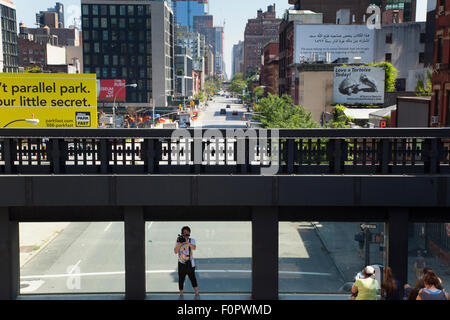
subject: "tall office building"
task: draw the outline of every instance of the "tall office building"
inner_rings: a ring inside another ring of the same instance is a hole
[[[262,62],[261,58],[263,54],[263,50],[266,43],[278,40],[279,36],[279,27],[282,20],[276,18],[275,4],[268,7],[267,12],[263,12],[260,8],[255,19],[249,19],[245,28],[244,45],[244,77],[248,77],[253,71],[260,69]]]
[[[416,13],[416,0],[342,0],[338,1],[334,0],[289,0],[289,4],[294,5],[296,10],[311,10],[319,13],[323,13],[323,23],[336,23],[336,13],[342,9],[350,9],[350,22],[359,24],[365,22],[369,15],[367,13],[367,8],[372,4],[379,6],[382,10],[382,14],[389,20],[392,15],[401,15],[402,19],[402,22],[414,22]]]
[[[0,72],[17,72],[19,71],[18,67],[19,63],[18,58],[18,42],[17,29],[16,12],[16,8],[13,2],[9,0],[0,0],[0,13],[1,17],[0,34]]]
[[[239,41],[239,43],[233,46],[232,57],[232,71],[231,78],[232,78],[238,73],[243,73],[243,53],[244,45],[243,41]]]
[[[45,26],[46,25],[52,28],[64,28],[65,26],[64,9],[64,5],[61,3],[57,2],[54,8],[49,8],[45,11],[40,11],[40,12],[36,14],[36,24],[41,28]]]
[[[205,14],[206,15],[194,15],[193,18],[193,31],[197,33],[201,33],[203,34],[202,30],[204,30],[206,28],[212,28],[213,26],[213,17],[214,16]]]
[[[138,83],[138,88],[127,87],[127,103],[133,103],[133,106],[147,106],[153,101],[157,107],[167,107],[167,97],[173,96],[174,90],[174,23],[173,12],[167,3],[163,1],[138,1],[114,0],[82,0],[83,44],[84,73],[96,73],[98,79],[125,79],[128,84]]]
[[[188,26],[190,32],[193,32],[194,20],[194,16],[199,15],[203,15],[207,13],[208,0],[171,0],[172,7],[175,17],[175,23],[184,26]]]

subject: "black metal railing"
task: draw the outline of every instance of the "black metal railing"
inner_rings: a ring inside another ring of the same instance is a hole
[[[317,129],[295,130],[239,130],[235,131],[223,130],[164,130],[122,129],[112,130],[96,129],[78,130],[56,129],[0,129],[0,174],[208,174],[264,174],[269,167],[273,174],[450,174],[450,129]]]

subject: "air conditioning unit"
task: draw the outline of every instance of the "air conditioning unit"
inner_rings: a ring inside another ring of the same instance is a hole
[[[443,15],[445,12],[444,6],[439,6],[439,10],[438,14],[441,15]]]
[[[431,119],[431,124],[434,125],[438,125],[439,123],[439,116],[432,116]]]

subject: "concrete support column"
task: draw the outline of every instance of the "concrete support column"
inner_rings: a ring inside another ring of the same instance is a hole
[[[124,209],[125,231],[125,287],[126,299],[138,300],[145,299],[146,293],[146,271],[145,248],[145,224],[143,207],[127,207]]]
[[[400,208],[392,208],[388,210],[389,218],[387,226],[387,233],[388,237],[387,250],[388,260],[387,265],[392,268],[395,277],[399,281],[403,291],[403,286],[407,283],[408,265],[408,235],[409,213],[408,209]]]
[[[279,241],[278,228],[278,209],[275,207],[254,207],[252,210],[252,298],[258,300],[278,300],[278,245]]]
[[[19,225],[17,221],[10,221],[8,208],[0,207],[0,300],[12,300],[16,299],[19,293],[20,283],[19,276],[20,278],[19,247]]]

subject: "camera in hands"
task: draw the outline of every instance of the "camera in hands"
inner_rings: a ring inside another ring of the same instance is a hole
[[[177,240],[177,242],[182,243],[186,242],[186,240],[184,236],[179,234]]]

